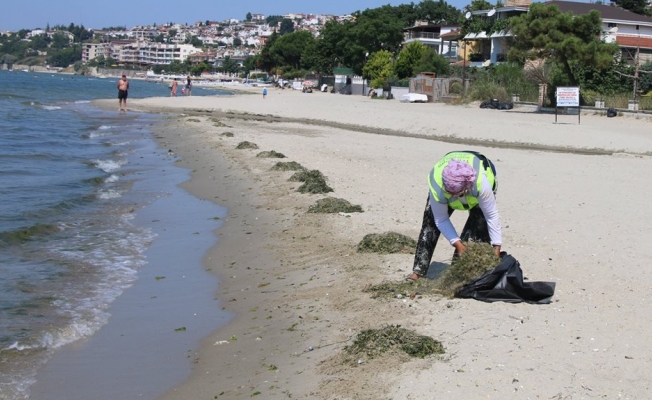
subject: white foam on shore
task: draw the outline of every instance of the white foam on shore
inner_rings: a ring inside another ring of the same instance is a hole
[[[105,183],[114,183],[119,181],[119,176],[115,174],[111,174],[110,176],[105,179]]]
[[[127,160],[121,159],[123,160],[94,160],[93,163],[96,167],[108,173],[110,173],[117,170],[127,163]]]
[[[119,198],[123,195],[122,191],[117,190],[113,189],[108,189],[110,190],[103,190],[98,192],[98,198],[104,200]]]

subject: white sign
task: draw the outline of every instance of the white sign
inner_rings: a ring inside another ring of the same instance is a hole
[[[579,87],[557,87],[556,92],[557,107],[580,107],[580,92]]]

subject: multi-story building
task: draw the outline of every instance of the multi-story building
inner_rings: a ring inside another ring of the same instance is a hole
[[[441,35],[445,35],[459,28],[457,25],[444,25],[432,24],[427,21],[416,21],[414,26],[404,29],[404,44],[408,44],[412,42],[419,42],[433,49],[436,54],[456,58],[458,53],[457,42],[453,42],[442,39]]]
[[[184,62],[191,54],[202,51],[189,44],[158,43],[128,40],[116,40],[109,43],[87,43],[83,44],[82,59],[85,63],[101,55],[105,57],[110,57],[122,64],[126,64],[146,66],[153,65],[167,65],[174,61]]]
[[[548,1],[543,4],[555,4],[562,13],[570,13],[576,16],[586,14],[593,10],[597,10],[600,14],[602,22],[602,31],[601,38],[607,42],[614,42],[619,45],[622,59],[633,64],[637,58],[641,63],[652,59],[652,18],[634,13],[617,7],[594,3],[584,3],[560,0],[561,1]],[[506,61],[506,56],[509,49],[509,37],[514,36],[510,29],[491,33],[488,36],[487,32],[469,33],[463,39],[470,42],[480,58],[476,64],[480,65],[488,65]],[[532,0],[507,0],[503,6],[497,9],[474,11],[466,15],[469,16],[473,15],[485,18],[494,18],[498,20],[506,20],[512,17],[528,12]]]
[[[110,55],[110,43],[82,43],[82,62],[87,63],[92,60],[98,57],[102,56],[107,59]]]

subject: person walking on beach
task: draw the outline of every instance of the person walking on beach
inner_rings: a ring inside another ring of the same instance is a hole
[[[177,92],[178,85],[177,78],[174,78],[173,82],[172,83],[170,96],[172,97],[176,96]]]
[[[129,81],[127,79],[125,74],[123,74],[121,79],[119,80],[117,84],[119,104],[119,112],[123,110],[123,111],[127,112],[127,101],[129,85]]]
[[[489,243],[493,246],[496,255],[500,256],[502,241],[501,227],[495,198],[496,186],[496,170],[494,164],[483,154],[472,151],[455,151],[447,154],[435,164],[428,177],[430,189],[423,217],[421,232],[418,239],[413,268],[413,272],[408,278],[414,281],[426,275],[439,237],[441,232],[455,249],[455,255],[461,255],[466,249],[464,242],[471,239]],[[450,220],[450,216],[456,210],[469,210],[469,216],[459,237]]]
[[[267,94],[267,88],[264,88],[263,91],[263,99],[265,99]]]
[[[187,96],[191,96],[192,86],[191,76],[187,76],[187,81],[185,89],[186,93]]]

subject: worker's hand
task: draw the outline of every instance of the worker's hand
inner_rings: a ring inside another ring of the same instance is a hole
[[[453,244],[454,248],[455,246],[456,254],[460,255],[464,253],[466,250],[466,245],[460,240],[459,240],[454,243]]]
[[[500,258],[501,248],[501,246],[499,245],[494,245],[493,247],[494,253],[496,256]]]
[[[408,279],[413,280],[411,281],[416,281],[421,278],[420,277],[418,274],[414,273],[410,274],[412,275],[409,275]]]

